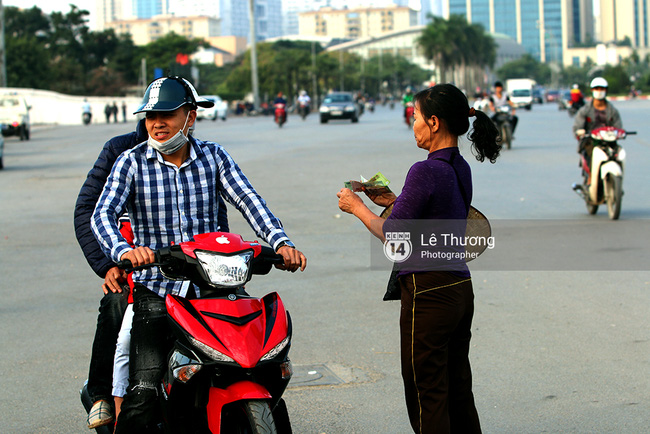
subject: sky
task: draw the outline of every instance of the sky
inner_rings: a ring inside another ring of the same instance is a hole
[[[13,6],[28,9],[37,6],[45,13],[50,13],[54,11],[66,13],[70,10],[70,4],[74,4],[80,9],[84,9],[90,12],[89,21],[89,28],[94,29],[95,0],[49,0],[45,1],[25,0],[2,0],[3,6]]]

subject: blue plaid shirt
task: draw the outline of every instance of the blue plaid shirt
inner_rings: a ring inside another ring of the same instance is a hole
[[[93,232],[104,252],[116,262],[132,248],[121,235],[118,228],[118,216],[128,212],[132,223],[135,246],[148,246],[153,250],[191,240],[197,234],[217,231],[218,194],[239,209],[258,236],[270,244],[274,249],[283,241],[289,241],[280,221],[271,213],[262,197],[256,192],[243,173],[223,147],[213,142],[206,142],[190,137],[190,157],[179,167],[163,160],[162,156],[145,142],[121,154],[115,162],[93,214],[91,224]],[[163,297],[167,294],[187,295],[189,281],[169,281],[155,267],[133,273],[133,281],[144,285],[152,291]]]

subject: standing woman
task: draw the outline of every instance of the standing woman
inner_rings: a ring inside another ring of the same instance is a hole
[[[480,425],[473,395],[469,351],[474,298],[470,273],[464,263],[447,271],[410,271],[402,269],[397,275],[401,291],[401,310],[400,321],[402,373],[409,419],[415,433],[480,433]],[[472,196],[472,183],[470,167],[458,150],[459,137],[469,131],[469,117],[475,117],[473,129],[468,136],[477,159],[482,162],[486,159],[494,163],[499,154],[501,146],[497,141],[498,132],[489,117],[484,113],[469,107],[467,99],[459,89],[450,84],[440,84],[415,94],[415,121],[413,129],[417,146],[429,152],[427,159],[414,164],[409,171],[401,194],[397,197],[392,193],[369,197],[375,204],[386,207],[393,205],[392,214],[385,220],[374,214],[354,192],[344,188],[338,193],[340,209],[359,218],[373,234],[384,242],[385,221],[415,220],[467,219]]]

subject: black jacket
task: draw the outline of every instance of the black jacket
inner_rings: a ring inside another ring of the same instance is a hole
[[[108,270],[115,266],[114,262],[103,253],[91,229],[91,217],[97,202],[103,190],[104,185],[118,156],[123,152],[134,147],[148,139],[144,118],[137,125],[135,132],[115,137],[109,140],[104,146],[81,188],[75,207],[74,216],[75,233],[79,244],[90,266],[99,277],[104,278]],[[221,231],[229,232],[226,204],[220,196],[219,205],[218,223]]]

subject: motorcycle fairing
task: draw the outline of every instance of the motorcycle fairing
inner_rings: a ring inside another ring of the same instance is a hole
[[[254,256],[257,257],[261,252],[261,245],[257,242],[250,242],[244,241],[240,234],[221,232],[202,233],[194,236],[194,241],[184,242],[180,244],[184,253],[193,258],[196,258],[194,250],[204,250],[222,253],[227,255],[251,249],[254,251]]]
[[[617,162],[613,161],[609,161],[601,165],[600,171],[600,175],[601,179],[605,180],[608,175],[618,176],[622,176],[622,168]]]
[[[589,190],[588,188],[590,202],[594,204],[599,204],[604,200],[603,195],[603,189],[601,180],[605,180],[608,175],[622,176],[624,168],[624,161],[619,162],[611,159],[607,152],[597,145],[593,147],[592,156],[592,160]]]
[[[210,433],[221,433],[221,419],[223,408],[226,405],[233,402],[243,400],[266,399],[271,399],[271,394],[262,385],[248,381],[242,381],[233,384],[224,389],[213,387],[209,389],[209,398],[207,406],[207,416]]]
[[[266,295],[262,299],[246,297],[237,297],[234,301],[227,298],[212,298],[189,300],[173,295],[166,296],[167,313],[187,333],[199,341],[230,357],[244,368],[253,368],[261,358],[288,336],[289,330],[288,315],[278,294],[274,292]]]

